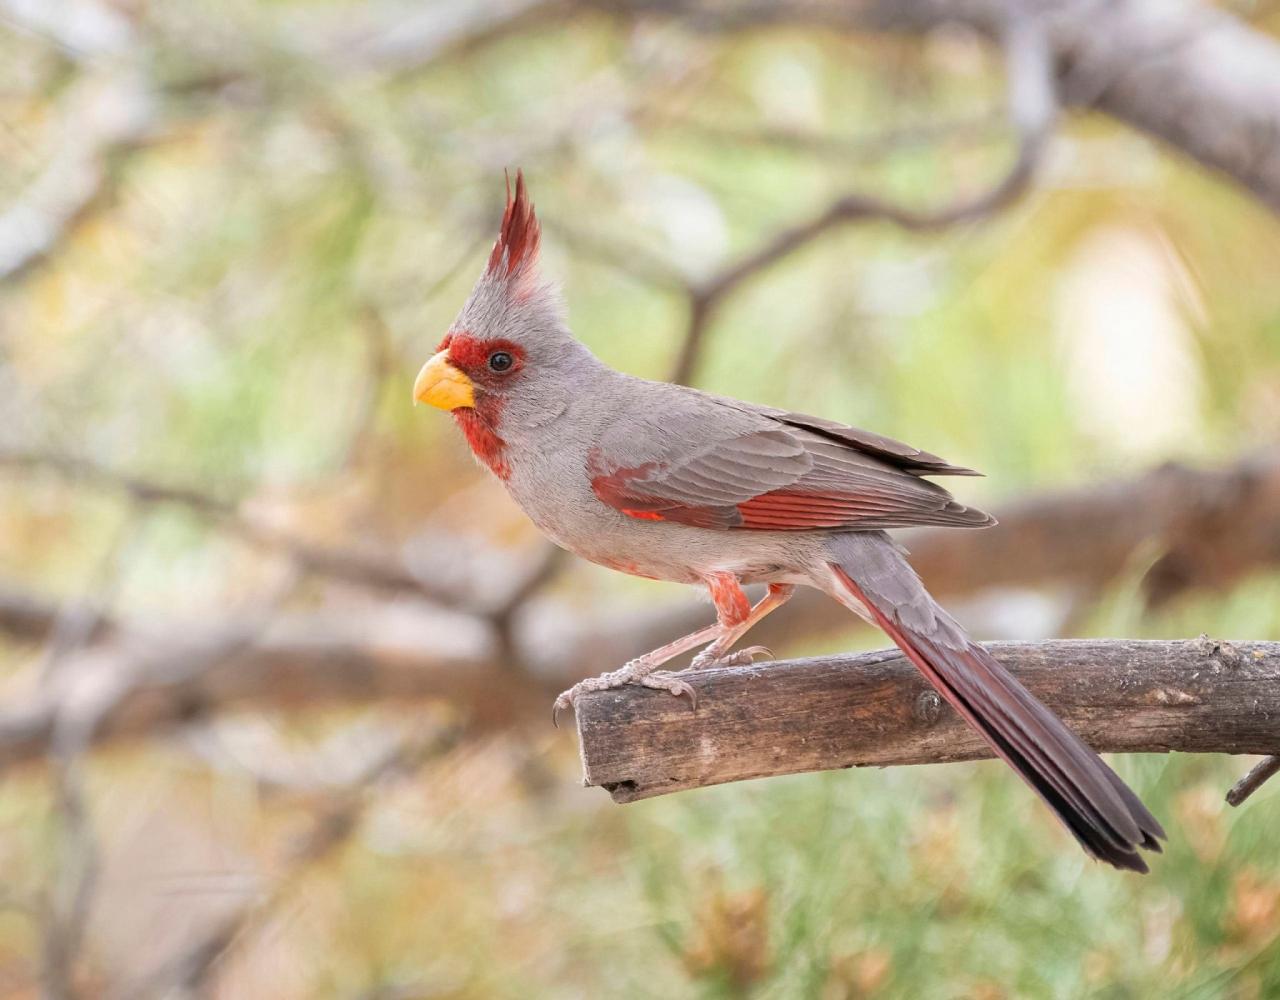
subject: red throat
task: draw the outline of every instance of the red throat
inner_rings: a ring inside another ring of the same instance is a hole
[[[482,462],[500,479],[505,481],[510,476],[510,468],[504,457],[505,443],[488,422],[474,408],[460,408],[452,411],[455,419],[461,429],[474,455]]]

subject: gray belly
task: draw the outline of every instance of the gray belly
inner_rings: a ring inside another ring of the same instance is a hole
[[[821,539],[815,534],[800,532],[722,531],[667,522],[634,519],[603,503],[594,493],[582,463],[572,457],[573,450],[544,450],[517,464],[505,484],[512,497],[541,531],[556,544],[589,561],[632,575],[683,583],[699,583],[712,572],[731,572],[744,582],[798,582],[795,570],[807,562],[806,555]]]
[[[817,540],[787,532],[721,531],[673,523],[634,519],[602,503],[588,488],[555,497],[538,490],[522,490],[517,483],[509,483],[513,497],[543,534],[558,545],[591,562],[631,575],[683,583],[700,583],[712,572],[731,572],[744,582],[794,582],[795,549]]]

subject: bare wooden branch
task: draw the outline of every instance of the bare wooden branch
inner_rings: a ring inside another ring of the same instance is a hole
[[[1280,755],[1272,755],[1259,762],[1239,781],[1229,790],[1226,796],[1226,800],[1230,806],[1238,806],[1242,804],[1267,782],[1271,778],[1280,772]]]
[[[694,672],[686,677],[699,696],[696,711],[686,701],[647,689],[627,688],[583,696],[576,709],[586,785],[606,787],[617,802],[628,802],[676,791],[765,776],[850,767],[952,762],[992,756],[977,734],[946,705],[910,663],[893,650]],[[1185,641],[1090,640],[990,644],[990,650],[1097,751],[1270,754],[1280,749],[1280,642],[1215,643],[1202,639]]]

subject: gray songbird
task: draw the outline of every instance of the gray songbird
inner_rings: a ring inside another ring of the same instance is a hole
[[[500,481],[540,530],[561,547],[618,572],[707,587],[715,606],[717,622],[652,651],[603,676],[582,681],[556,699],[555,712],[571,706],[579,693],[636,684],[694,698],[691,686],[661,665],[700,646],[691,668],[749,662],[762,648],[730,651],[755,623],[787,601],[798,584],[819,589],[886,633],[935,688],[1044,801],[1090,855],[1119,868],[1148,871],[1138,848],[1160,851],[1161,825],[1114,772],[934,601],[885,529],[924,525],[978,528],[995,523],[989,515],[960,503],[925,476],[975,474],[920,449],[839,423],[625,375],[599,361],[569,333],[559,296],[538,273],[540,229],[520,173],[487,267],[438,349],[416,378],[414,399],[452,412],[474,454]],[[767,583],[767,596],[752,607],[741,586]]]

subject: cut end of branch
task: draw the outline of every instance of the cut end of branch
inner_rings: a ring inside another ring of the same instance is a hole
[[[1225,797],[1228,804],[1234,807],[1238,807],[1250,797],[1272,777],[1280,772],[1280,755],[1273,755],[1259,762],[1238,782],[1229,790]]]

